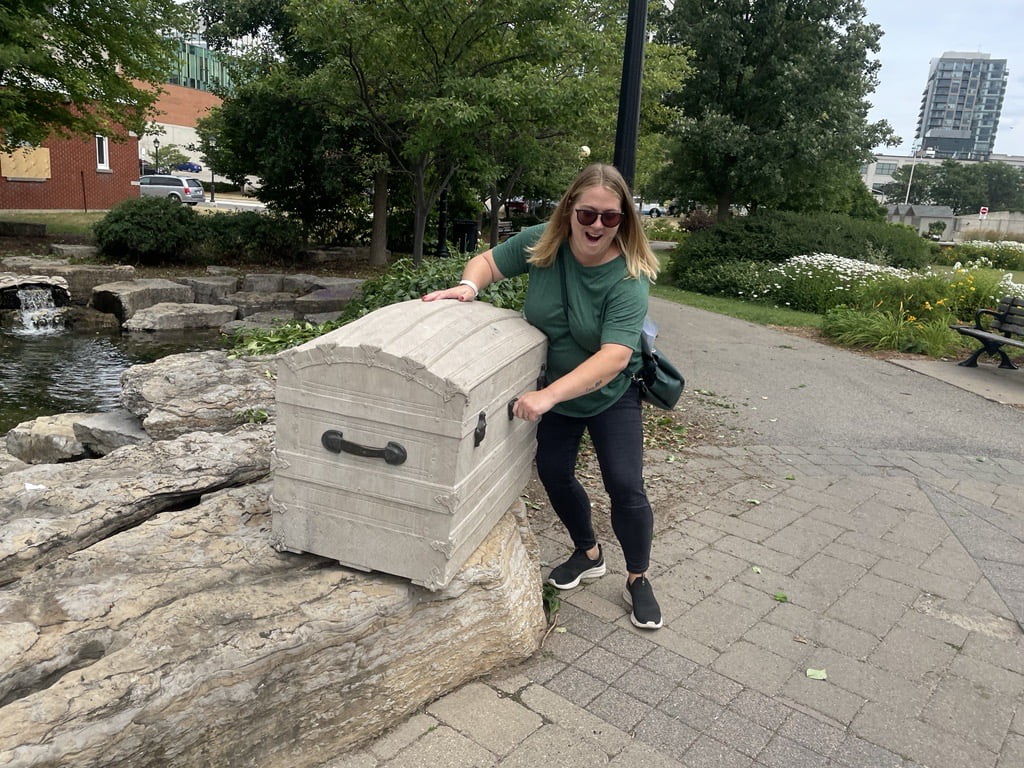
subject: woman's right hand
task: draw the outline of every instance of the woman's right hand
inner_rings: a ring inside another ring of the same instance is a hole
[[[465,302],[470,302],[476,299],[476,294],[470,285],[461,284],[450,288],[431,292],[422,296],[422,301],[432,301],[446,299],[452,299]]]

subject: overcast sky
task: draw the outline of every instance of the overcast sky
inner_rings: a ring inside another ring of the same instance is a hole
[[[873,106],[869,114],[870,121],[886,119],[904,143],[898,148],[876,148],[880,152],[909,155],[914,138],[921,99],[926,83],[931,59],[940,57],[948,51],[989,53],[995,59],[1007,59],[1009,78],[994,146],[994,153],[1024,156],[1024,0],[986,0],[979,2],[960,0],[864,0],[868,21],[880,25],[884,33],[878,58],[881,63],[878,89],[867,98]]]

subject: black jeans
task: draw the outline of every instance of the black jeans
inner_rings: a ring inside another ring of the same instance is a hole
[[[601,413],[587,418],[570,417],[551,412],[544,414],[538,425],[536,462],[538,474],[554,509],[565,526],[576,548],[589,550],[597,543],[592,524],[590,499],[574,474],[579,447],[584,430],[589,431],[600,466],[604,486],[610,498],[612,526],[623,550],[627,568],[630,573],[644,573],[648,568],[653,535],[653,513],[645,492],[642,473],[643,433],[640,395],[636,386],[630,386],[616,403]]]

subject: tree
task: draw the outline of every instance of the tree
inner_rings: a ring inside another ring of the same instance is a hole
[[[976,212],[984,206],[992,210],[1018,211],[1024,209],[1024,171],[1002,162],[959,161],[947,159],[939,165],[905,164],[893,172],[893,182],[884,187],[887,202],[901,203],[906,199],[909,203],[943,205],[953,208],[954,215]],[[909,198],[907,194],[908,183],[910,187]]]
[[[166,82],[173,60],[174,42],[160,35],[187,27],[186,8],[172,0],[13,0],[0,6],[0,150],[9,151],[22,144],[37,144],[52,133],[87,135],[101,134],[117,140],[127,129],[141,134],[152,114],[159,84]]]
[[[682,109],[684,116],[675,127],[667,177],[683,199],[699,199],[714,204],[720,221],[736,203],[754,210],[761,205],[784,208],[802,205],[799,191],[813,189],[822,201],[842,196],[825,192],[832,178],[845,185],[848,171],[869,158],[871,147],[897,142],[887,122],[867,123],[867,97],[877,83],[878,62],[868,58],[878,51],[881,29],[865,22],[861,0],[677,0],[671,8],[656,16],[659,41],[691,48],[696,74],[666,101]]]

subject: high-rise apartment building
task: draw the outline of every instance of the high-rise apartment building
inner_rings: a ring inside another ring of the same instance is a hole
[[[978,53],[946,52],[940,58],[931,60],[927,84],[923,94],[917,127],[916,138],[922,151],[933,150],[928,155],[941,158],[972,159],[985,159],[992,153],[1008,80],[1007,59],[991,59],[990,54]]]

